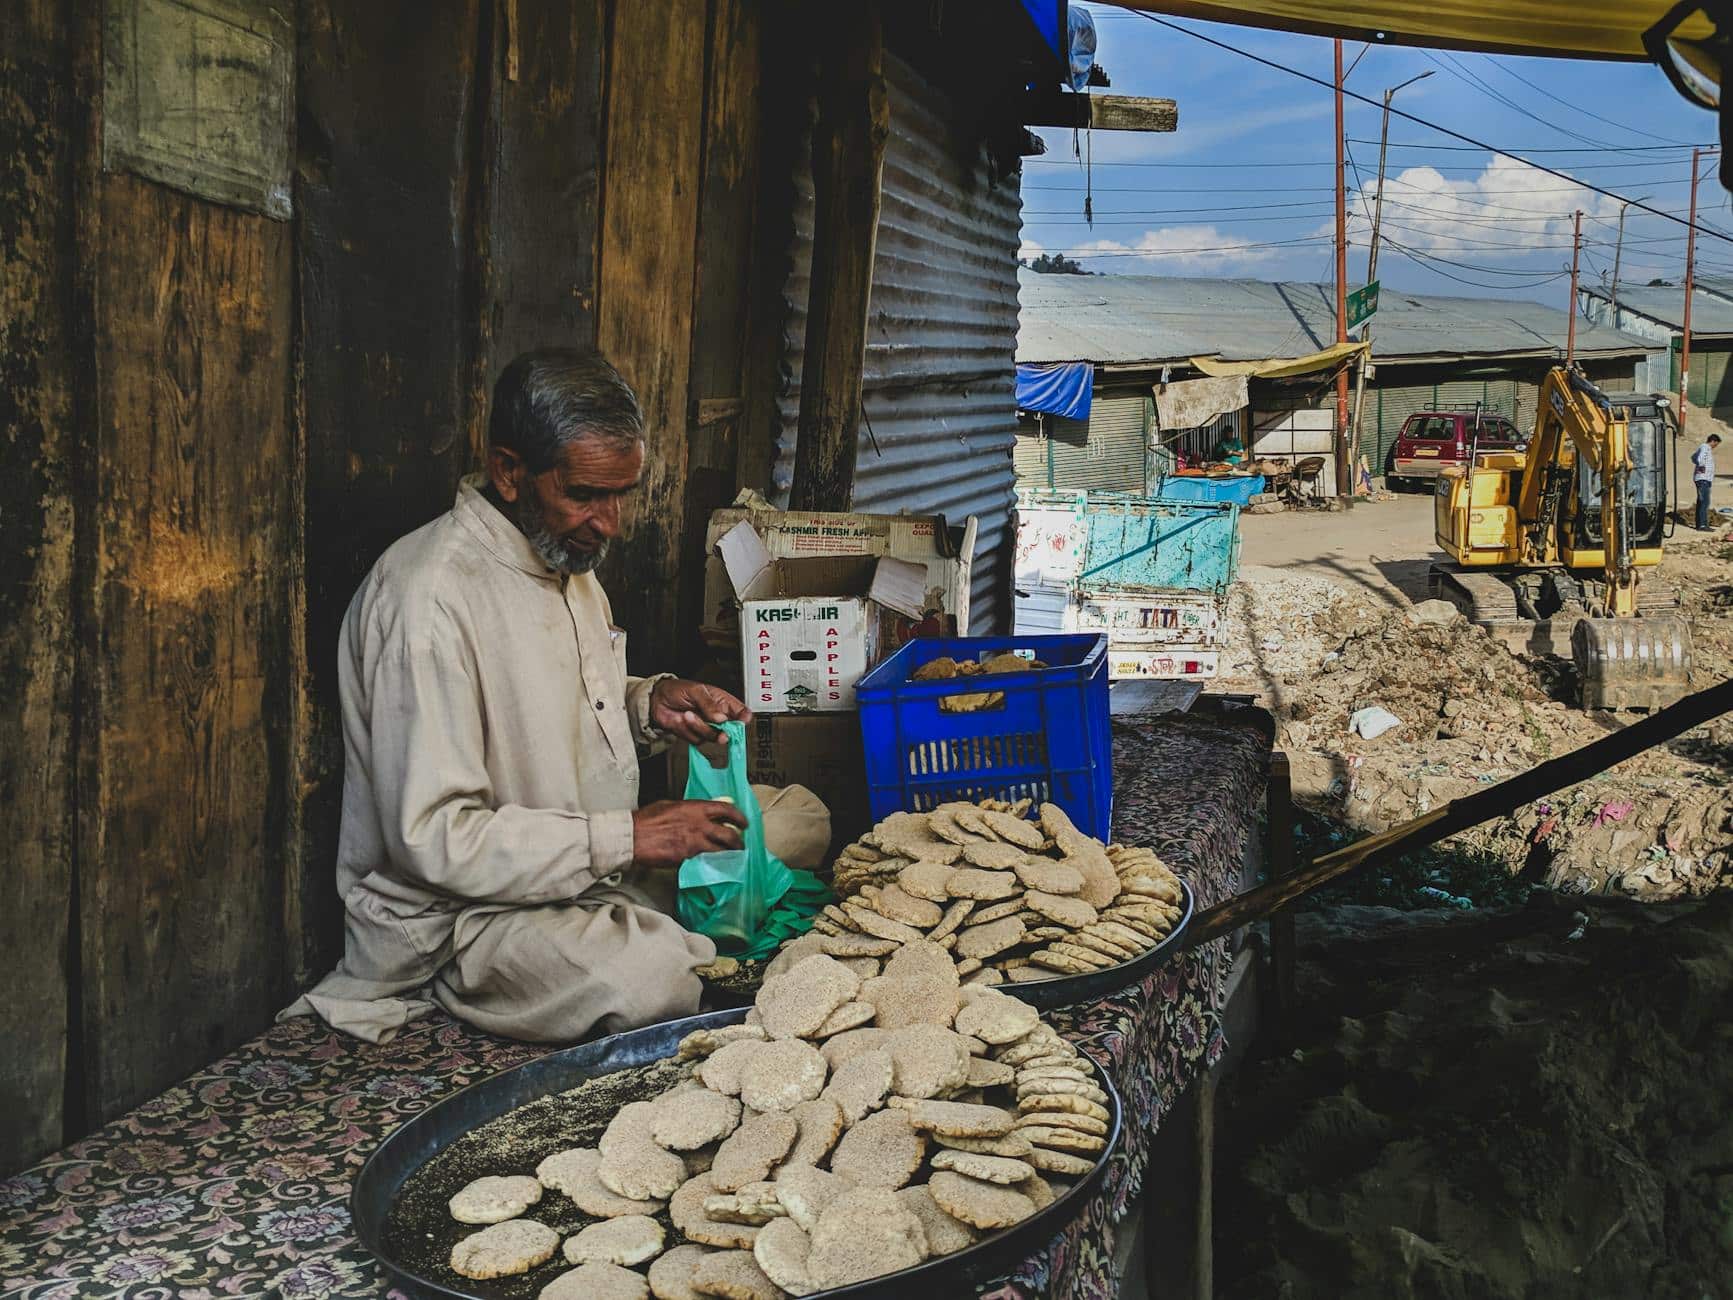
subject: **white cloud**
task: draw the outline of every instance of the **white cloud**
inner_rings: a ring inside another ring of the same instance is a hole
[[[1172,274],[1203,269],[1215,274],[1231,274],[1264,264],[1282,250],[1259,246],[1263,241],[1229,233],[1209,224],[1166,226],[1147,231],[1132,243],[1106,239],[1090,241],[1073,250],[1071,255],[1096,269],[1127,274]]]
[[[1581,209],[1586,216],[1617,217],[1619,202],[1516,160],[1495,155],[1478,177],[1452,181],[1430,166],[1408,167],[1385,178],[1384,233],[1391,241],[1424,251],[1481,263],[1531,258],[1540,251],[1568,263],[1574,211]],[[1363,187],[1348,194],[1349,239],[1363,249],[1368,241],[1377,192],[1376,176],[1367,176]]]
[[[1022,239],[1017,255],[1020,260],[1031,260],[1042,255],[1047,251],[1044,245],[1029,238],[1025,235]]]

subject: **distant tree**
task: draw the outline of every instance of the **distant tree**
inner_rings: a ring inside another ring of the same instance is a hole
[[[1048,254],[1044,253],[1032,259],[1019,259],[1019,263],[1038,273],[1088,275],[1092,273],[1081,266],[1079,262],[1068,258],[1062,254]]]
[[[1646,287],[1673,287],[1669,281],[1663,278],[1657,278],[1649,281]]]

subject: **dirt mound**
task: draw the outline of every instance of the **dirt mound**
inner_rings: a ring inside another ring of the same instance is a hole
[[[1466,914],[1350,909],[1301,918],[1300,1009],[1284,1038],[1270,1038],[1224,1090],[1218,1120],[1216,1282],[1223,1297],[1549,1297],[1733,1297],[1733,932],[1733,895],[1707,902],[1656,907],[1537,898],[1529,907]]]
[[[1314,575],[1266,569],[1247,572],[1229,603],[1228,660],[1234,674],[1222,687],[1255,690],[1278,718],[1279,744],[1293,759],[1296,798],[1360,833],[1381,830],[1595,740],[1633,715],[1586,714],[1575,706],[1572,670],[1563,660],[1518,657],[1481,629],[1437,609],[1396,606]],[[1510,869],[1571,893],[1615,892],[1656,899],[1699,894],[1733,880],[1733,718],[1724,718],[1505,820],[1457,837],[1470,850],[1499,855]],[[1663,579],[1679,591],[1696,647],[1695,680],[1705,684],[1733,673],[1733,547],[1693,540],[1670,546]],[[1372,705],[1390,711],[1402,725],[1369,740],[1353,732],[1352,715]]]

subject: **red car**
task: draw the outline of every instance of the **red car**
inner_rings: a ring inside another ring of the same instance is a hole
[[[1509,418],[1501,414],[1482,410],[1418,412],[1407,419],[1389,456],[1384,482],[1391,491],[1428,490],[1444,468],[1465,465],[1473,451],[1513,450],[1528,441]]]

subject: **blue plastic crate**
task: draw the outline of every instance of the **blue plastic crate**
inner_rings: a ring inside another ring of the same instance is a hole
[[[1052,801],[1064,809],[1078,828],[1105,842],[1111,837],[1112,775],[1106,636],[1099,634],[915,639],[856,684],[871,813],[875,823],[896,811],[924,811],[947,801],[990,799]],[[976,661],[1009,651],[1025,651],[1049,666],[1020,673],[917,682],[910,679],[921,666],[941,657]],[[988,691],[1003,693],[1001,706],[963,714],[941,711],[943,697]]]

